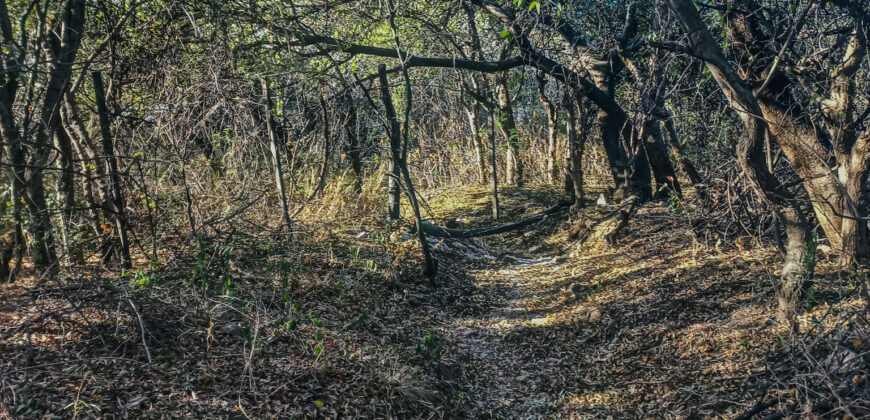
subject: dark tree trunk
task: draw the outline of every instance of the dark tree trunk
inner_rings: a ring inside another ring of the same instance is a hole
[[[350,160],[355,177],[354,182],[354,194],[358,195],[362,193],[363,172],[363,168],[361,156],[361,150],[359,138],[359,122],[357,112],[357,108],[353,105],[349,98],[348,103],[350,107],[346,121],[344,126],[347,139],[347,154]]]
[[[102,75],[99,71],[92,74],[98,114],[100,121],[102,144],[108,168],[108,186],[110,190],[108,194],[112,199],[112,209],[115,219],[115,229],[118,235],[120,248],[121,266],[124,270],[132,267],[129,249],[129,241],[127,231],[128,227],[123,197],[121,193],[120,180],[117,161],[115,155],[113,142],[110,129],[110,120],[106,106]]]
[[[495,130],[495,115],[494,110],[491,106],[488,113],[489,118],[488,131],[488,135],[490,143],[490,168],[491,190],[491,201],[493,218],[497,220],[500,215],[500,209],[498,193],[498,180],[497,159]]]
[[[414,212],[416,229],[422,252],[425,266],[423,275],[430,279],[434,279],[437,275],[437,263],[432,256],[426,236],[416,195],[407,165],[408,129],[411,100],[411,90],[410,81],[407,71],[403,67],[403,73],[405,80],[406,96],[405,129],[404,133],[400,131],[400,126],[396,112],[389,89],[385,64],[380,64],[378,68],[381,96],[385,109],[386,117],[389,122],[387,134],[390,140],[390,147],[394,162],[403,178],[406,188],[406,194]],[[404,134],[404,143],[402,137]]]
[[[400,209],[401,191],[399,182],[401,175],[400,170],[400,166],[396,161],[394,157],[391,157],[389,168],[390,172],[388,178],[389,203],[388,204],[388,219],[394,221],[400,219]]]
[[[653,174],[656,182],[656,190],[655,197],[667,199],[674,195],[682,199],[682,191],[674,169],[667,152],[666,146],[664,142],[660,121],[654,117],[645,118],[642,129],[642,138]]]

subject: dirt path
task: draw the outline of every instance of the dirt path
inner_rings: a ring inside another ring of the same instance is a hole
[[[495,418],[539,418],[557,414],[561,405],[558,395],[553,393],[554,379],[551,375],[559,361],[554,358],[540,357],[529,350],[539,345],[540,335],[529,332],[536,328],[546,328],[553,322],[542,309],[554,300],[564,300],[564,291],[555,289],[554,293],[542,295],[540,289],[543,273],[560,271],[561,267],[549,260],[532,264],[521,264],[509,258],[502,258],[498,261],[487,265],[476,264],[465,267],[474,278],[478,289],[489,296],[493,305],[485,314],[458,319],[449,339],[469,358],[465,362],[463,380],[473,415]]]
[[[568,242],[555,221],[520,232],[486,239],[498,259],[457,264],[473,279],[476,293],[487,297],[487,310],[453,318],[453,323],[442,328],[447,341],[455,347],[457,395],[469,418],[508,418],[515,419],[568,418],[729,417],[740,413],[757,400],[759,377],[764,371],[764,354],[775,348],[776,328],[771,322],[770,291],[763,283],[768,275],[758,254],[710,253],[684,239],[685,232],[659,222],[666,213],[652,206],[629,227],[628,236],[617,245]]]

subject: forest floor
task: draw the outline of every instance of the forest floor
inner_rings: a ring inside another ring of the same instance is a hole
[[[774,281],[779,258],[773,249],[742,238],[736,241],[691,229],[691,216],[658,202],[643,206],[613,246],[593,235],[584,242],[568,239],[567,217],[555,216],[519,231],[475,240],[434,241],[441,272],[435,285],[420,278],[418,244],[402,240],[404,226],[353,217],[304,227],[291,238],[281,234],[259,236],[224,233],[175,250],[159,267],[140,260],[140,269],[117,279],[96,268],[69,270],[76,275],[50,284],[26,279],[0,289],[0,417],[103,417],[291,418],[306,417],[421,418],[602,418],[611,417],[730,418],[771,400],[767,414],[805,397],[819,378],[845,378],[866,389],[866,318],[850,318],[867,304],[856,292],[857,279],[837,274],[827,256],[820,254],[817,284],[799,318],[802,340],[795,339],[775,319]],[[433,222],[466,227],[493,226],[485,187],[462,187],[424,193]],[[556,203],[560,196],[547,188],[503,190],[504,222],[533,215]],[[848,357],[827,357],[812,347],[835,332]],[[570,217],[574,220],[602,218],[593,207]]]

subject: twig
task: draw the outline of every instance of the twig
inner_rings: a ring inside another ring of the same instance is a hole
[[[143,320],[141,315],[127,292],[126,287],[124,290],[127,297],[128,302],[134,311],[137,317],[139,323],[140,329],[141,339],[143,346],[145,350],[149,365],[152,364],[152,359],[150,351],[146,341],[145,328]]]

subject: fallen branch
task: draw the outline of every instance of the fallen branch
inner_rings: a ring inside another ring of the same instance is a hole
[[[562,202],[536,215],[508,224],[492,227],[469,229],[455,229],[437,226],[427,222],[422,222],[422,227],[425,233],[436,237],[449,238],[472,238],[499,234],[519,229],[532,224],[542,221],[548,217],[554,215],[564,212],[570,208],[571,203],[566,202]]]
[[[615,244],[616,238],[620,231],[628,225],[628,221],[638,208],[639,204],[636,196],[632,196],[623,201],[620,207],[611,210],[609,205],[605,207],[599,206],[599,211],[605,211],[605,216],[595,221],[581,220],[573,227],[569,233],[569,239],[577,239],[581,243],[585,242],[590,236],[592,232],[605,222],[618,217],[619,221],[615,227],[603,236],[610,246]]]

